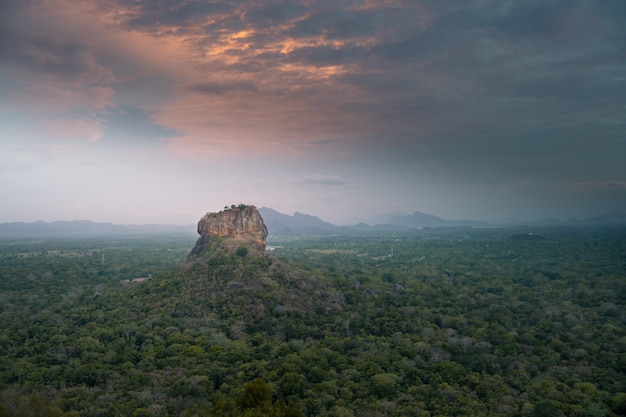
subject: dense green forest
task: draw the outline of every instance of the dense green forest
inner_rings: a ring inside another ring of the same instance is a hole
[[[211,244],[200,255],[189,257],[195,236],[0,242],[0,416],[393,416],[626,416],[626,229],[564,228],[547,229],[491,229],[447,228],[388,234],[270,239],[271,250],[264,255],[242,249],[231,254]]]

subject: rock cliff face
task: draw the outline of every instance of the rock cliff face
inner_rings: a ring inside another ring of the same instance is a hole
[[[233,207],[217,213],[209,213],[200,219],[197,230],[200,237],[191,253],[200,253],[203,246],[219,240],[222,247],[233,251],[242,246],[261,252],[265,251],[266,245],[266,240],[268,233],[267,228],[258,210],[253,206],[248,206],[240,205],[237,207]]]

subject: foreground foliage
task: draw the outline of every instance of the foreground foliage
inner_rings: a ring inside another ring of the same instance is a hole
[[[279,248],[266,257],[244,249],[232,254],[211,246],[199,256],[184,260],[194,240],[16,242],[0,244],[0,379],[6,384],[1,392],[0,411],[13,416],[19,404],[40,403],[57,413],[77,413],[83,416],[239,416],[274,415],[295,416],[450,416],[609,416],[626,414],[626,235],[623,230],[564,229],[506,230],[441,229],[394,235],[313,238],[271,242]],[[150,274],[153,279],[132,283],[132,279]]]

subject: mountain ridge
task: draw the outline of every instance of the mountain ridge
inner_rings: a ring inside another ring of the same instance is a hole
[[[338,232],[341,227],[322,220],[317,217],[296,211],[293,216],[288,215],[267,207],[258,208],[268,228],[270,234],[277,235],[294,235],[301,234]]]
[[[429,227],[445,227],[466,226],[475,227],[486,226],[488,223],[472,220],[446,220],[434,215],[416,211],[411,215],[397,215],[391,218],[386,224],[393,225],[399,225],[418,228]]]
[[[484,222],[473,220],[448,220],[437,216],[416,211],[408,216],[400,213],[391,216],[385,223],[370,224],[363,222],[345,226],[339,226],[322,220],[318,217],[297,211],[292,216],[267,207],[262,207],[258,209],[266,224],[270,235],[275,236],[320,235],[376,232],[445,227],[480,227],[526,225],[531,226],[613,226],[626,225],[626,213],[620,210],[613,210],[600,215],[579,219],[573,218],[565,220],[559,219],[548,219],[500,222]],[[96,222],[88,220],[58,220],[51,222],[40,221],[30,222],[16,222],[0,223],[0,239],[34,238],[58,238],[127,235],[147,236],[163,234],[195,234],[197,226],[193,224],[185,225],[159,224],[135,224],[123,225],[106,222]],[[386,216],[378,216],[382,219]]]

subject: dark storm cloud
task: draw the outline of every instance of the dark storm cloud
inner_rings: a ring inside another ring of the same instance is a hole
[[[170,0],[160,0],[156,1],[148,0],[120,0],[116,2],[102,2],[101,5],[104,9],[114,10],[121,6],[128,8],[133,12],[129,14],[130,17],[124,21],[124,25],[132,29],[152,30],[156,27],[164,25],[180,26],[180,29],[184,31],[188,25],[200,25],[206,22],[208,17],[230,16],[235,9],[235,2],[223,1],[208,1],[192,0],[188,1]]]
[[[551,71],[539,76],[526,76],[510,82],[506,88],[512,94],[523,94],[528,97],[547,99],[558,99],[562,101],[574,101],[584,106],[598,100],[606,100],[621,99],[626,96],[626,83],[612,80],[610,74],[602,74],[602,72],[588,71],[579,71],[573,67],[569,73],[562,71]]]
[[[305,4],[288,0],[271,1],[255,2],[248,5],[245,9],[245,20],[255,27],[274,27],[288,23],[294,19],[302,16],[307,12],[308,8]]]
[[[338,73],[332,80],[338,89],[355,87],[362,93],[376,98],[378,112],[395,115],[394,120],[405,117],[405,128],[411,126],[411,119],[421,119],[405,109],[448,112],[450,117],[475,118],[482,112],[487,119],[495,109],[499,117],[522,118],[525,112],[532,114],[541,103],[521,103],[530,99],[545,101],[547,113],[583,109],[589,100],[600,106],[618,105],[625,89],[623,51],[625,5],[619,1],[591,2],[570,0],[501,2],[493,0],[440,2],[432,1],[366,3],[353,1],[314,0],[305,2],[280,0],[262,2],[240,1],[183,1],[169,0],[149,1],[122,0],[100,3],[106,10],[124,6],[130,10],[122,25],[155,33],[184,32],[195,33],[187,42],[198,46],[198,53],[223,41],[224,34],[248,30],[247,48],[225,48],[220,54],[233,59],[195,63],[205,71],[228,71],[269,76],[280,77],[279,68],[286,64],[300,64],[315,67],[350,65],[347,72]],[[41,66],[43,71],[72,74],[90,65],[89,51],[86,46],[76,42],[59,43],[22,37],[21,44],[28,44],[30,48],[14,48],[11,53],[31,67]],[[236,90],[254,91],[251,84],[239,89],[236,83],[206,81],[187,86],[186,90],[219,95]],[[272,45],[290,39],[295,43],[285,52],[278,52]],[[31,51],[26,55],[19,55],[20,51]]]
[[[500,8],[500,12],[491,19],[485,22],[485,26],[496,36],[510,41],[529,40],[544,43],[558,39],[581,40],[590,36],[611,37],[615,30],[621,31],[619,21],[626,12],[626,7],[623,2],[617,1],[593,2],[578,0],[558,0],[546,2],[533,0],[514,2],[509,5]],[[472,20],[476,21],[477,17],[473,15]]]
[[[107,81],[111,74],[103,67],[98,65],[91,45],[76,39],[69,40],[40,31],[37,22],[20,20],[30,3],[36,3],[35,1],[17,2],[9,1],[3,4],[0,17],[0,60],[5,66],[14,68],[19,72],[26,72],[55,77],[62,80],[72,81],[87,77],[90,82],[97,83],[103,81]]]
[[[300,62],[309,65],[323,66],[349,64],[363,57],[367,52],[364,48],[350,45],[339,49],[329,46],[308,46],[299,48],[293,51],[286,60],[288,62]]]
[[[325,10],[317,11],[296,22],[285,34],[289,36],[300,37],[306,37],[323,35],[330,39],[339,40],[351,39],[372,36],[382,29],[393,23],[397,16],[393,13],[389,12],[385,9],[363,10],[338,10],[328,6]],[[319,4],[324,7],[323,3]]]
[[[124,24],[130,28],[151,30],[159,26],[175,26],[178,32],[185,32],[189,30],[196,30],[200,27],[207,31],[207,36],[211,36],[210,31],[221,29],[236,31],[251,26],[256,28],[277,26],[285,23],[304,14],[307,8],[304,4],[285,0],[257,2],[245,1],[206,1],[194,0],[182,2],[178,0],[162,0],[156,1],[146,0],[136,1],[130,0],[104,6],[113,9],[119,4],[129,8],[133,11],[131,18],[125,20]]]
[[[16,40],[9,45],[5,44],[0,51],[3,61],[34,72],[43,73],[69,79],[86,74],[92,71],[95,64],[92,52],[86,44],[78,42],[65,42],[42,38],[14,35],[5,39],[12,39]]]

